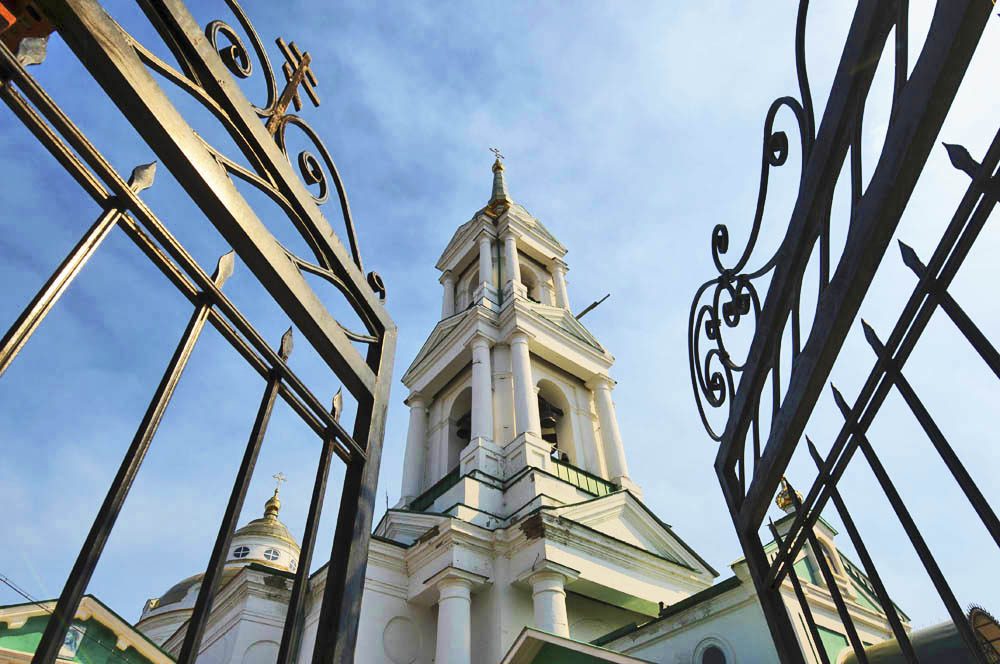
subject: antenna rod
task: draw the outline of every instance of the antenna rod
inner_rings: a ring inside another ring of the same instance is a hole
[[[586,314],[595,308],[600,304],[610,297],[610,293],[609,293],[599,300],[594,302],[588,306],[578,314],[574,317],[578,320]]]

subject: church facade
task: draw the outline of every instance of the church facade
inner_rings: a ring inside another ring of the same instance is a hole
[[[778,661],[745,564],[736,560],[726,580],[642,501],[642,489],[631,479],[613,402],[612,356],[570,311],[565,247],[508,193],[503,163],[495,161],[490,201],[457,229],[437,263],[443,288],[441,318],[402,378],[410,413],[400,500],[377,525],[370,545],[356,654],[358,664],[524,664],[549,661],[690,664],[737,664]],[[236,531],[202,645],[200,664],[270,664],[276,656],[299,548],[280,520],[277,490],[260,517]],[[822,552],[805,546],[795,567],[823,639],[813,643],[788,579],[782,589],[807,662],[820,662],[820,649],[835,663],[847,644],[842,625],[818,569],[816,554],[825,556],[865,643],[874,644],[892,635],[864,573],[836,548],[834,528],[821,521],[816,532]],[[132,635],[120,643],[143,643],[151,661],[149,642],[166,654],[178,653],[200,584],[200,575],[185,579],[146,605]],[[304,630],[299,639],[297,661],[310,662],[326,568],[312,574]],[[28,623],[8,623],[0,629],[0,663],[6,646]],[[775,525],[779,533],[790,524],[788,515]]]

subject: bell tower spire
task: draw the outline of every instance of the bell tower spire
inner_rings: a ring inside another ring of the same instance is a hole
[[[478,486],[485,477],[502,483],[516,479],[521,491],[550,497],[555,489],[523,479],[534,469],[563,481],[566,504],[625,488],[639,496],[639,488],[630,481],[611,392],[616,382],[608,375],[614,359],[570,312],[565,248],[546,227],[510,197],[502,155],[494,148],[492,193],[489,202],[458,228],[437,263],[443,287],[442,318],[401,380],[410,391],[405,403],[410,407],[400,507],[421,511],[476,504],[491,519],[504,514],[503,489]],[[449,505],[437,505],[439,490],[447,492]]]
[[[497,217],[508,209],[513,202],[509,196],[504,175],[504,166],[501,160],[505,157],[495,148],[490,148],[495,156],[495,161],[492,167],[493,175],[493,181],[492,194],[489,202],[487,206],[487,213],[494,217]]]

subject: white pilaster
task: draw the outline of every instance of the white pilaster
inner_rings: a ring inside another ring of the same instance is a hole
[[[427,416],[426,402],[420,393],[413,392],[405,402],[410,408],[410,417],[404,458],[404,462],[401,500],[405,505],[421,493],[421,481],[424,471],[426,442]]]
[[[443,286],[442,319],[452,316],[455,312],[455,295],[454,278],[451,270],[445,270],[440,280]]]
[[[516,429],[518,435],[529,432],[537,436],[541,436],[538,406],[531,369],[527,335],[521,331],[515,331],[510,338],[511,357],[513,373]]]
[[[492,244],[492,238],[485,232],[478,238],[479,254],[479,283],[493,287]]]
[[[550,264],[550,269],[553,276],[555,287],[555,296],[556,306],[567,309],[570,308],[567,288],[565,279],[566,265],[560,259],[553,259]]]
[[[476,335],[472,341],[472,402],[471,425],[471,437],[492,440],[493,436],[493,412],[492,375],[490,363],[490,344],[488,339],[480,335]]]
[[[613,382],[609,377],[598,375],[586,385],[594,391],[595,403],[599,421],[605,457],[610,479],[620,484],[620,479],[629,477],[622,441],[611,396],[611,389]]]
[[[521,285],[521,280],[519,260],[516,245],[516,236],[509,230],[504,233],[502,237],[504,243],[505,265],[506,276],[505,277],[505,283],[512,283],[515,288]]]
[[[467,579],[454,576],[446,576],[437,583],[439,594],[435,664],[471,664],[471,593],[472,583]]]

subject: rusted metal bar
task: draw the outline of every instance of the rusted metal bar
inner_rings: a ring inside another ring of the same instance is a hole
[[[905,659],[910,664],[919,664],[918,660],[890,596],[886,590],[876,567],[842,497],[837,489],[833,487],[831,496],[842,522],[867,574]],[[822,467],[823,459],[811,440],[807,437],[807,444],[811,455],[818,468]],[[794,569],[790,576],[794,577]]]
[[[227,507],[218,532],[216,541],[205,572],[191,616],[188,621],[183,643],[176,661],[181,664],[193,664],[200,653],[201,642],[208,619],[217,585],[220,579],[233,534],[236,529],[256,463],[268,426],[281,379],[279,373],[272,370],[269,376],[236,478]],[[279,349],[279,354],[286,363],[292,350],[292,331],[291,327],[282,337]]]
[[[113,527],[160,422],[207,319],[212,305],[211,299],[205,296],[193,313],[118,470],[79,554],[37,648],[33,662],[40,664],[54,664],[74,616]],[[213,279],[219,289],[232,272],[232,255],[228,254],[221,259]]]
[[[41,322],[86,264],[121,218],[124,212],[124,207],[109,200],[109,204],[45,283],[0,341],[0,377],[2,375]],[[152,185],[155,164],[148,164],[134,169],[128,184],[137,193]]]

